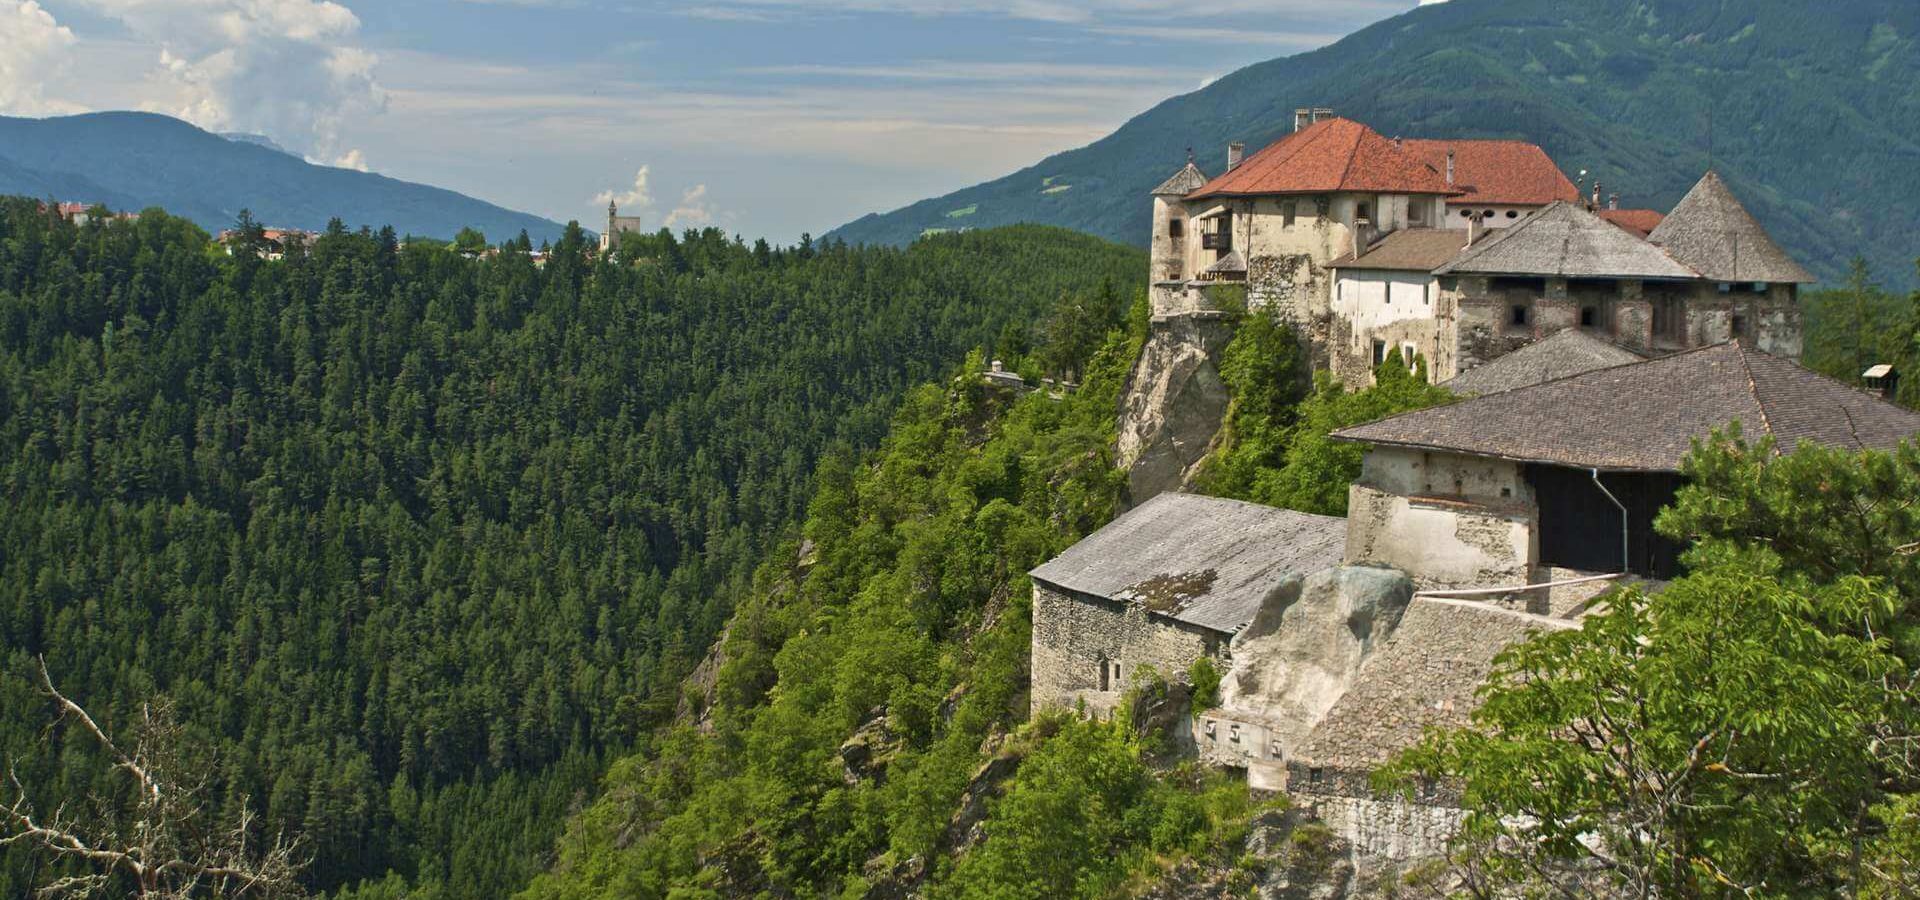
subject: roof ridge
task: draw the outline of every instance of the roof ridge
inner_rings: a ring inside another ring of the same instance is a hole
[[[1739,344],[1737,340],[1731,340],[1715,346],[1716,348],[1730,344],[1734,347],[1736,355],[1746,376],[1747,385],[1760,417],[1760,425],[1767,436],[1774,437],[1774,432],[1765,401],[1761,396],[1758,381],[1754,376],[1752,367],[1748,361],[1746,348]],[[1776,453],[1780,452],[1777,444],[1775,448]]]
[[[1530,390],[1614,370],[1666,361],[1714,349],[1723,345],[1708,345],[1702,347],[1692,348],[1663,356],[1646,358],[1565,375],[1539,382],[1466,398],[1444,405],[1451,407],[1459,407],[1490,400],[1520,391]],[[1427,408],[1399,413],[1379,419],[1346,427],[1333,432],[1330,436],[1336,437],[1345,432],[1427,412],[1438,407]]]

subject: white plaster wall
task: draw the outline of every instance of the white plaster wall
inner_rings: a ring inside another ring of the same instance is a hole
[[[1495,205],[1484,204],[1468,206],[1450,203],[1446,205],[1443,219],[1446,227],[1464,230],[1469,227],[1470,218],[1462,212],[1485,212],[1491,210],[1494,215],[1484,218],[1482,225],[1488,228],[1500,228],[1515,224],[1526,215],[1542,207],[1535,206]]]
[[[1463,503],[1445,504],[1416,500],[1357,482],[1350,487],[1347,564],[1375,563],[1396,566],[1409,574],[1420,589],[1464,589],[1505,587],[1531,583],[1537,556],[1536,516],[1516,507],[1511,513]]]
[[[1518,464],[1504,460],[1400,447],[1379,446],[1368,449],[1363,461],[1360,482],[1385,491],[1406,496],[1442,496],[1489,504],[1533,504],[1534,495]]]

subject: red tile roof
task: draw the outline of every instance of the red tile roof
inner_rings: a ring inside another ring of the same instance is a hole
[[[1580,199],[1578,190],[1540,146],[1526,142],[1506,140],[1407,140],[1402,143],[1405,150],[1426,162],[1444,177],[1449,149],[1455,156],[1454,187],[1464,193],[1448,201],[1456,204],[1543,205],[1559,200],[1574,201]]]
[[[1641,209],[1606,209],[1598,212],[1602,218],[1640,237],[1644,238],[1651,234],[1665,219],[1665,215],[1657,210]]]
[[[1361,123],[1341,118],[1325,119],[1285,137],[1247,158],[1240,166],[1209,181],[1188,196],[1195,199],[1219,196],[1250,196],[1280,194],[1349,192],[1426,194],[1453,194],[1458,192],[1446,184],[1443,173]]]

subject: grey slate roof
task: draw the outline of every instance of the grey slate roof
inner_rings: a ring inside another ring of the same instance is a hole
[[[1472,274],[1592,278],[1695,279],[1698,274],[1670,257],[1665,251],[1576,205],[1559,200],[1482,240],[1438,271],[1442,274]]]
[[[1202,274],[1244,274],[1248,272],[1248,265],[1246,259],[1238,250],[1230,252],[1203,270]]]
[[[1376,243],[1355,259],[1351,253],[1345,254],[1329,263],[1329,268],[1432,272],[1456,258],[1465,247],[1469,235],[1466,229],[1432,228],[1411,228],[1393,232]]]
[[[1782,359],[1730,342],[1657,359],[1588,372],[1540,384],[1401,415],[1334,432],[1334,439],[1413,447],[1573,467],[1636,471],[1677,471],[1694,441],[1738,419],[1749,441],[1771,434],[1784,452],[1803,440],[1845,448],[1886,450],[1920,434],[1920,414]]]
[[[1154,195],[1170,195],[1183,196],[1206,184],[1209,179],[1190,159],[1185,167],[1177,172],[1150,193]]]
[[[1815,279],[1778,246],[1715,172],[1708,172],[1649,236],[1648,240],[1664,248],[1670,255],[1712,280],[1723,282],[1812,283]]]
[[[1191,494],[1166,493],[1130,511],[1030,573],[1033,578],[1058,588],[1129,603],[1142,603],[1161,616],[1230,634],[1250,622],[1266,596],[1289,575],[1310,573],[1340,564],[1344,556],[1346,520]]]
[[[1577,328],[1569,328],[1467,371],[1440,385],[1462,396],[1484,395],[1512,390],[1590,371],[1642,361],[1646,357]]]
[[[1305,765],[1368,771],[1419,740],[1427,726],[1454,727],[1466,724],[1479,703],[1477,691],[1491,670],[1493,657],[1506,648],[1535,634],[1574,628],[1576,623],[1514,611],[1474,601],[1417,598],[1412,601],[1387,644],[1364,662],[1351,688],[1336,703],[1295,752],[1294,759]]]

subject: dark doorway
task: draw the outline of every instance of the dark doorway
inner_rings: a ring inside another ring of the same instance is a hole
[[[1540,509],[1540,556],[1543,564],[1594,572],[1620,572],[1622,557],[1622,513],[1595,484],[1589,470],[1536,465],[1527,467],[1527,478],[1535,491]],[[1671,504],[1683,480],[1675,473],[1600,473],[1600,481],[1627,509],[1627,571],[1645,577],[1668,579],[1678,575],[1681,545],[1653,533],[1653,520],[1661,509]]]

